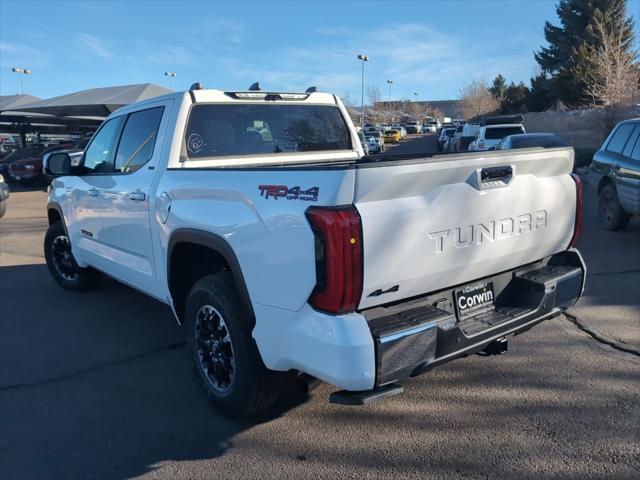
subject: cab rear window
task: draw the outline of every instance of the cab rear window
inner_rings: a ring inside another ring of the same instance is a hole
[[[189,159],[204,159],[214,157],[283,154],[297,152],[316,152],[352,150],[350,131],[338,107],[334,106],[309,105],[215,104],[200,104],[193,107],[191,111],[184,140],[186,154]]]

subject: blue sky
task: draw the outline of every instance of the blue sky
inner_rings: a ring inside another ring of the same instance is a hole
[[[93,87],[149,82],[168,86],[165,70],[176,71],[173,89],[187,89],[194,81],[202,81],[207,88],[244,89],[259,79],[264,89],[298,91],[313,85],[360,103],[360,65],[356,58],[357,53],[368,54],[371,60],[366,66],[365,83],[379,86],[384,98],[388,96],[387,79],[393,80],[392,97],[406,99],[418,92],[419,98],[430,100],[456,98],[462,85],[474,78],[490,80],[500,72],[509,80],[528,81],[537,67],[532,54],[544,42],[543,27],[545,19],[556,20],[553,0],[515,1],[345,2],[337,1],[315,2],[123,2],[117,1],[37,2],[0,0],[0,94],[5,95],[20,92],[19,76],[10,70],[14,66],[31,68],[34,73],[26,78],[25,92],[45,98]],[[634,14],[638,9],[638,0],[632,0],[630,8]]]

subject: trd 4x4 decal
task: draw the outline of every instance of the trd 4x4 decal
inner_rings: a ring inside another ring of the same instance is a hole
[[[260,195],[267,199],[271,197],[276,200],[279,198],[284,198],[291,200],[312,201],[314,202],[318,200],[319,191],[319,187],[313,187],[306,190],[301,189],[300,186],[288,187],[285,185],[259,185]]]

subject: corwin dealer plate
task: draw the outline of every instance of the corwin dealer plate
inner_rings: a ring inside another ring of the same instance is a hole
[[[494,310],[494,294],[492,282],[484,282],[466,286],[455,291],[455,303],[459,321],[467,319],[474,316]]]

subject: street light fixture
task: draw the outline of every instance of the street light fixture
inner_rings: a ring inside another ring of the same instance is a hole
[[[23,78],[26,73],[27,75],[32,73],[30,69],[24,68],[20,68],[14,67],[13,69],[12,67],[12,72],[20,74],[21,89],[21,93],[23,96],[24,92],[23,83]]]
[[[168,71],[163,74],[168,77],[169,77],[169,81],[170,89],[172,88],[172,78],[176,77],[176,74],[177,73]]]
[[[369,57],[365,55],[359,54],[356,58],[362,62],[361,90],[361,127],[364,134],[364,68],[365,62],[369,61]]]
[[[391,102],[391,87],[394,83],[393,80],[387,80],[387,82],[389,86],[389,111],[391,115],[391,122],[393,122],[393,116],[392,112],[393,108]]]
[[[418,92],[414,92],[415,100],[417,103],[418,99],[418,94],[419,96]]]

